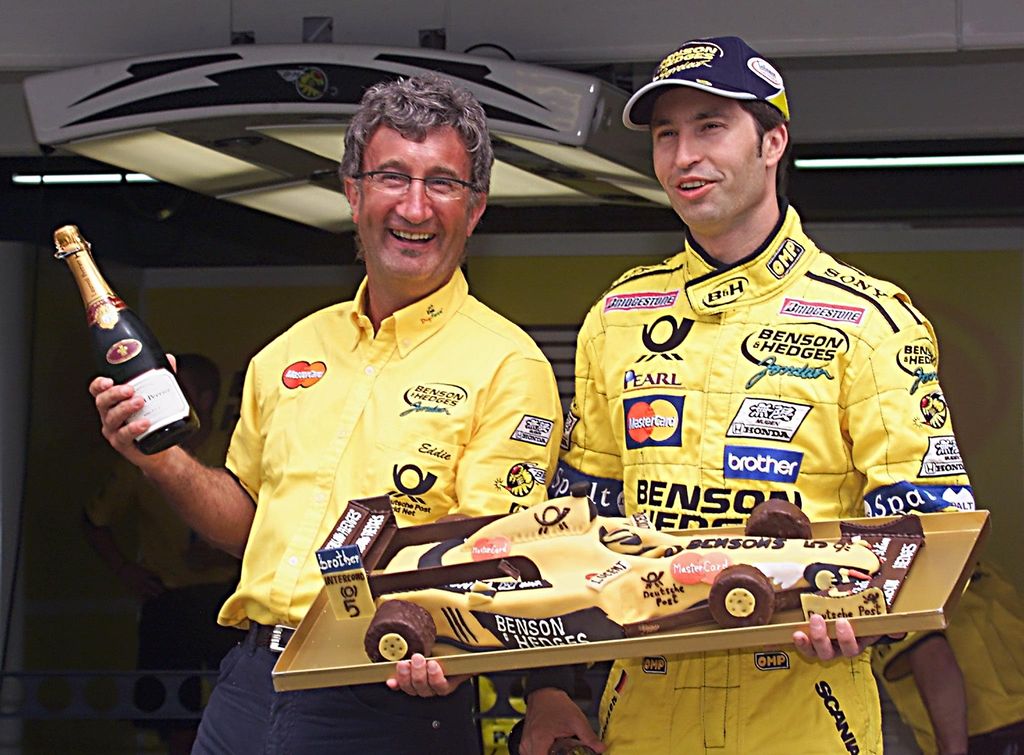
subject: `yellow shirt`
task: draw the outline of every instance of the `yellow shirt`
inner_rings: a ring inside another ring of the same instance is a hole
[[[130,515],[137,516],[138,560],[141,565],[158,575],[167,588],[172,589],[201,584],[235,583],[239,572],[238,560],[206,544],[185,524],[152,484],[148,482],[137,468],[120,459],[112,473],[94,498],[85,505],[85,513],[90,522],[99,527],[115,527]],[[218,465],[223,462],[225,437],[210,436],[194,454],[204,463]]]
[[[230,445],[227,466],[256,501],[256,513],[244,556],[241,583],[220,612],[221,624],[246,626],[249,622],[298,624],[323,585],[314,555],[351,499],[389,494],[400,524],[423,524],[455,511],[470,516],[507,512],[545,499],[545,485],[555,465],[560,426],[560,407],[553,371],[537,346],[523,331],[470,296],[464,275],[457,270],[446,286],[384,320],[376,336],[363,308],[365,280],[354,299],[309,315],[261,351],[250,363],[243,392],[240,418]]]
[[[992,564],[982,562],[977,567],[969,585],[953,614],[945,634],[962,670],[966,693],[969,736],[984,734],[1024,720],[1024,602],[1012,584],[999,573]],[[926,753],[935,753],[937,749],[929,717],[903,652],[932,633],[912,633],[902,642],[873,648],[872,665],[904,720],[913,730],[919,746]]]

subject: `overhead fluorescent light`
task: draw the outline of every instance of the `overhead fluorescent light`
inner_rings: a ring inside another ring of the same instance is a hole
[[[65,184],[71,185],[90,184],[104,184],[119,183],[123,181],[130,183],[157,182],[151,177],[143,174],[133,173],[126,174],[96,173],[86,174],[12,174],[12,183],[18,185]]]
[[[345,196],[335,191],[306,183],[300,183],[219,195],[220,199],[279,216],[304,224],[335,232],[341,232],[352,229],[350,208]]]
[[[191,141],[154,129],[147,129],[108,136],[77,140],[64,146],[70,151],[95,160],[112,164],[154,177],[165,182],[185,187],[203,193],[216,193],[239,188],[249,185],[281,180],[282,175]]]
[[[655,207],[666,202],[651,172],[648,137],[626,129],[618,116],[629,94],[592,76],[542,66],[435,50],[306,44],[302,45],[250,45],[119,61],[31,76],[23,81],[30,118],[37,141],[63,151],[81,155],[229,201],[247,197],[251,207],[321,227],[337,228],[341,217],[300,211],[292,187],[302,185],[341,196],[336,170],[347,125],[365,90],[374,84],[429,71],[446,76],[474,93],[486,112],[497,155],[489,201],[490,205],[623,204]],[[339,204],[306,199],[323,210]]]
[[[797,169],[883,169],[916,168],[981,167],[1024,165],[1024,154],[995,154],[987,155],[912,156],[841,158],[800,158],[793,161]]]

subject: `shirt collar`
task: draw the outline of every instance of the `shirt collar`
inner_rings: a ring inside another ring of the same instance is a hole
[[[713,314],[763,301],[787,286],[806,271],[818,252],[817,247],[803,234],[798,213],[787,204],[783,204],[779,222],[761,245],[749,255],[729,265],[721,265],[687,234],[685,254],[686,268],[686,295],[691,306],[697,314]]]
[[[382,322],[381,331],[393,326],[400,355],[404,356],[439,330],[461,307],[468,296],[468,285],[461,269],[457,268],[447,283],[429,295],[397,311]],[[372,339],[374,335],[372,324],[365,310],[367,281],[365,277],[357,290],[348,318],[347,346],[349,350],[354,350],[362,338]]]

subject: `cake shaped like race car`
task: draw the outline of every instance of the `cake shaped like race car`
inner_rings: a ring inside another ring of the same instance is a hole
[[[887,614],[924,539],[918,518],[910,516],[882,528],[842,523],[840,539],[812,540],[810,523],[800,509],[785,500],[768,500],[755,508],[741,536],[702,530],[673,534],[653,530],[642,516],[627,518],[599,516],[583,490],[507,515],[461,519],[405,528],[397,528],[386,496],[351,502],[318,557],[332,603],[339,618],[376,611],[364,638],[370,660],[399,661],[415,652],[429,654],[435,642],[470,651],[540,647],[641,636],[705,623],[728,628],[767,624],[777,610],[803,607],[805,615],[819,613],[827,617]]]

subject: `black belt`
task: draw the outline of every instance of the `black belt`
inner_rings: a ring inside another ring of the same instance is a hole
[[[251,622],[250,631],[254,636],[254,642],[257,647],[264,647],[274,652],[279,653],[283,651],[291,637],[295,633],[295,629],[281,624],[271,626]]]

